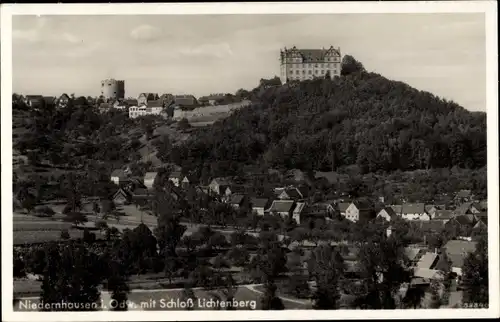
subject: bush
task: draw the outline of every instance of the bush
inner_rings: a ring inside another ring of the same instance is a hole
[[[35,208],[35,210],[36,216],[41,217],[53,217],[55,213],[55,212],[51,207],[47,206],[41,206],[43,207],[39,207]]]
[[[66,240],[70,239],[70,235],[68,231],[69,230],[65,230],[61,231],[61,239]]]

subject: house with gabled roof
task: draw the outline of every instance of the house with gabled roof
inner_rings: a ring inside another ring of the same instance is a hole
[[[271,205],[269,209],[266,212],[270,214],[277,214],[283,217],[290,216],[294,215],[293,214],[293,210],[295,203],[295,201],[291,200],[274,200]]]
[[[194,107],[198,105],[197,99],[192,95],[188,94],[186,95],[175,95],[174,100],[174,104],[182,108],[183,107]]]
[[[43,107],[44,103],[45,103],[44,98],[42,95],[26,95],[25,99],[24,100],[26,104],[30,107],[34,109],[39,109]]]
[[[471,190],[462,189],[455,194],[454,201],[457,203],[471,202],[473,199],[473,195]]]
[[[460,204],[454,211],[454,213],[457,215],[468,215],[473,213],[471,209],[471,207],[473,203],[471,202],[467,202]]]
[[[444,223],[448,222],[450,220],[455,216],[452,210],[437,210],[434,215],[433,221],[434,220],[438,220],[443,222]]]
[[[57,108],[66,108],[70,100],[70,96],[68,94],[64,93],[57,99]]]
[[[144,186],[148,189],[152,189],[156,179],[157,179],[158,175],[158,172],[146,172],[144,178]]]
[[[346,217],[346,212],[349,207],[351,203],[352,202],[340,202],[336,204],[336,208],[338,212],[339,212],[341,216]]]
[[[398,217],[393,208],[389,207],[383,207],[385,208],[381,209],[377,215],[377,218],[382,218],[386,220],[387,221],[391,221],[397,218]]]
[[[284,188],[278,195],[277,198],[281,200],[301,200],[304,198],[300,190],[295,187],[290,187],[292,186]]]
[[[159,99],[159,97],[157,93],[142,93],[138,96],[137,101],[137,106],[147,105],[149,101],[154,101]]]
[[[372,219],[371,216],[372,210],[373,210],[371,206],[364,202],[359,201],[355,201],[350,203],[348,207],[346,208],[344,217],[349,220],[355,222],[357,222],[361,220],[367,220]]]
[[[115,169],[111,174],[109,179],[117,185],[119,185],[125,181],[128,181],[128,176],[123,169]]]
[[[232,185],[232,181],[231,179],[226,177],[227,178],[218,177],[220,178],[215,178],[210,182],[209,187],[208,185],[210,191],[215,194],[220,195],[224,194],[227,188]]]
[[[487,205],[486,205],[483,203],[477,202],[475,202],[471,204],[469,210],[470,208],[470,212],[474,214],[485,212],[487,211]]]
[[[409,220],[431,220],[430,216],[426,213],[424,203],[418,203],[412,204],[406,203],[402,205],[401,213],[401,217],[404,219]]]
[[[228,204],[231,206],[236,209],[239,209],[244,203],[246,199],[246,196],[243,194],[233,194],[229,197]]]
[[[128,190],[123,188],[119,188],[115,193],[112,198],[113,203],[117,205],[122,205],[130,203],[132,199],[132,195],[131,194]]]
[[[400,216],[402,213],[402,205],[389,205],[390,208],[394,210],[393,211],[397,214],[396,215]]]
[[[476,249],[477,242],[468,241],[460,240],[449,240],[443,247],[444,251],[445,251],[448,258],[450,259],[452,268],[452,272],[455,272],[458,276],[462,276],[462,270],[465,258],[469,253],[473,253]]]
[[[188,177],[184,175],[179,171],[175,171],[170,174],[168,179],[177,187],[186,187],[190,182]]]
[[[474,215],[476,223],[474,227],[474,229],[485,228],[487,228],[488,220],[488,213],[486,212],[481,212],[479,213],[475,213]]]
[[[269,205],[269,199],[267,198],[251,198],[250,203],[251,203],[252,211],[261,216],[262,216],[265,214],[265,210],[268,209]]]
[[[218,105],[224,102],[225,98],[225,95],[223,94],[214,94],[207,96],[203,96],[198,99],[198,101],[200,104],[207,105],[211,105],[213,106]]]
[[[306,203],[304,202],[296,202],[295,206],[293,210],[292,215],[293,219],[295,220],[297,224],[300,224],[302,216],[303,213],[306,206]]]
[[[429,269],[433,269],[437,263],[438,259],[438,255],[436,253],[432,252],[427,252],[421,256],[419,260],[416,265],[417,268]]]

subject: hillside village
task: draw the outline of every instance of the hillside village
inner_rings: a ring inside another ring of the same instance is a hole
[[[482,265],[488,222],[488,201],[482,185],[461,180],[475,168],[444,170],[450,177],[448,185],[440,184],[440,192],[421,194],[419,188],[405,196],[405,176],[432,177],[433,169],[417,169],[401,174],[397,182],[384,173],[369,170],[373,165],[358,156],[359,169],[366,165],[368,171],[352,173],[353,166],[330,171],[301,169],[288,166],[275,167],[239,159],[237,166],[224,161],[224,156],[200,154],[207,158],[220,158],[200,168],[191,159],[203,160],[188,149],[206,145],[204,138],[231,136],[230,123],[262,104],[281,104],[289,109],[291,98],[275,99],[278,91],[298,90],[305,84],[319,90],[324,84],[365,73],[363,69],[339,76],[275,85],[275,79],[261,81],[255,90],[196,98],[186,95],[143,93],[136,99],[108,100],[63,95],[56,99],[39,95],[13,96],[14,123],[14,256],[14,293],[19,297],[52,293],[41,281],[54,278],[45,267],[57,270],[64,260],[49,252],[47,246],[85,245],[89,256],[100,262],[113,252],[115,266],[124,265],[116,284],[106,287],[109,292],[118,292],[125,283],[132,288],[200,288],[204,290],[230,290],[259,300],[262,309],[297,308],[334,309],[462,307],[471,303],[485,307],[484,291],[477,293],[477,284],[484,288],[484,278],[479,282],[470,276],[471,270]],[[398,189],[364,193],[363,182],[369,175]],[[390,305],[369,298],[373,291],[385,296],[385,286],[395,295]],[[196,129],[196,122],[214,124],[206,133],[204,128]],[[35,125],[24,123],[23,114],[37,120]],[[455,178],[460,177],[461,186],[450,192]],[[102,277],[89,287],[95,290],[107,277]],[[249,148],[261,151],[267,159],[271,153],[248,144]],[[89,129],[78,129],[78,122],[89,122]],[[227,132],[217,130],[229,123]],[[49,255],[59,259],[53,261],[44,259]],[[402,275],[391,274],[397,270],[406,271]],[[363,285],[375,285],[373,289],[365,289]],[[283,303],[273,306],[277,297]],[[238,155],[228,148],[227,155]],[[334,132],[334,123],[326,125]],[[134,292],[125,292],[133,300]],[[137,139],[129,136],[137,131]]]

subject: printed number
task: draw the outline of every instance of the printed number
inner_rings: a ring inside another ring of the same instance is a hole
[[[474,309],[481,308],[488,308],[488,304],[484,303],[463,303],[463,308],[476,308]]]

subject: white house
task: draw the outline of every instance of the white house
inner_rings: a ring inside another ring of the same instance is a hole
[[[410,220],[423,220],[427,221],[431,219],[429,215],[429,214],[426,213],[425,208],[425,204],[423,203],[417,203],[415,204],[403,204],[402,206],[401,215],[403,219]]]
[[[117,185],[118,185],[126,179],[127,179],[128,176],[126,174],[124,170],[120,169],[116,169],[111,173],[110,180],[116,184]]]
[[[170,173],[169,179],[176,187],[183,186],[190,183],[187,177],[181,174],[181,172],[177,171]]]
[[[295,220],[297,224],[300,224],[301,220],[301,214],[305,207],[306,203],[304,202],[297,202],[292,213],[292,216],[294,220]]]
[[[390,207],[386,207],[379,211],[378,215],[377,213],[377,218],[382,218],[388,221],[394,220],[397,216],[393,209]]]
[[[157,172],[146,172],[145,176],[144,177],[144,186],[149,189],[152,189],[158,174]]]
[[[360,202],[351,202],[345,211],[345,213],[344,217],[349,220],[355,222],[359,221],[361,219],[368,219],[370,215],[370,206]]]

